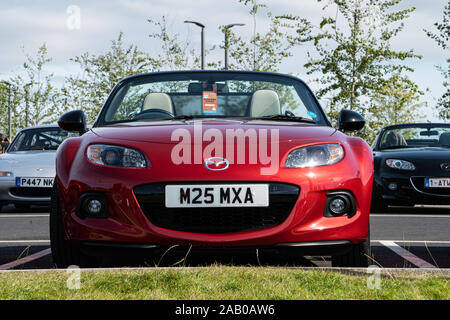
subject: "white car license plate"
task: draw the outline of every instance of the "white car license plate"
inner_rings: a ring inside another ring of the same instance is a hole
[[[17,177],[16,180],[16,186],[19,187],[52,187],[54,178],[40,177]]]
[[[232,184],[228,185],[167,185],[165,188],[165,204],[168,208],[191,207],[267,207],[269,204],[269,191],[268,184]]]
[[[426,178],[425,181],[425,187],[430,188],[450,188],[450,178]]]

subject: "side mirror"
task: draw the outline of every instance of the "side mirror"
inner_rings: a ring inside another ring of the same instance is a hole
[[[85,133],[87,131],[86,124],[86,118],[84,112],[80,110],[75,110],[64,113],[59,119],[58,122],[58,126],[63,130],[70,132],[77,132],[81,135]]]
[[[358,113],[354,111],[348,110],[343,110],[339,113],[338,124],[338,130],[343,131],[358,131],[362,129],[364,127],[365,123],[365,119]]]

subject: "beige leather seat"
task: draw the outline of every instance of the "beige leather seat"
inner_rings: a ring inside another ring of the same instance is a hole
[[[250,117],[259,117],[273,115],[281,114],[280,101],[278,95],[275,91],[271,90],[258,90],[253,93],[251,102],[250,111]]]
[[[169,95],[165,93],[150,93],[145,97],[142,110],[155,109],[162,109],[174,114],[173,106],[172,103],[171,99]]]

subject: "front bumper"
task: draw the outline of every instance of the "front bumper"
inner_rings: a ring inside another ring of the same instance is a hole
[[[247,207],[243,208],[235,207],[218,207],[210,208],[206,207],[200,208],[193,207],[189,208],[167,208],[165,205],[165,192],[166,186],[174,183],[153,183],[139,186],[134,189],[134,193],[140,207],[150,222],[154,225],[162,228],[179,231],[195,233],[227,234],[248,231],[259,230],[279,225],[285,221],[291,212],[301,192],[299,186],[282,183],[267,183],[269,188],[269,201],[270,205],[267,207]],[[194,182],[184,182],[182,183],[196,186],[209,184]],[[237,186],[243,183],[236,182]]]
[[[373,189],[373,193],[374,199],[381,200],[387,205],[402,206],[411,206],[416,204],[433,205],[437,204],[448,205],[450,202],[450,189],[428,189],[424,187],[424,179],[427,177],[434,177],[432,176],[421,176],[396,173],[382,176],[376,175],[374,180]],[[388,186],[394,182],[397,186],[396,190],[391,190]]]
[[[5,178],[1,177],[0,180],[0,205],[15,204],[44,205],[50,205],[50,200],[51,188],[39,188],[17,187],[15,178]]]
[[[256,247],[273,246],[278,244],[344,240],[356,243],[365,241],[368,236],[369,210],[373,176],[362,178],[357,166],[342,162],[330,168],[324,167],[304,170],[290,169],[281,169],[278,175],[268,182],[266,177],[247,169],[239,174],[240,180],[224,175],[214,179],[210,175],[198,176],[196,181],[203,184],[232,183],[257,183],[269,183],[274,182],[294,185],[298,186],[300,192],[292,208],[281,223],[257,230],[247,230],[223,234],[174,230],[167,226],[161,227],[151,222],[138,201],[134,190],[138,186],[154,183],[184,183],[192,180],[193,172],[185,171],[165,172],[153,171],[151,178],[138,170],[115,169],[99,167],[79,166],[73,177],[65,183],[57,177],[63,221],[66,239],[74,243],[94,242],[109,243],[128,243],[149,244],[162,246],[181,245],[207,247]],[[354,195],[356,211],[352,217],[325,217],[324,212],[328,192],[344,190]],[[104,219],[84,218],[77,215],[78,199],[86,192],[98,192],[104,194],[108,205],[109,217]],[[236,211],[246,214],[246,208],[235,208]]]

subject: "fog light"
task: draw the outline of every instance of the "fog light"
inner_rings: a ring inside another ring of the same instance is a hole
[[[98,215],[102,210],[102,202],[96,199],[93,199],[88,201],[87,207],[89,214],[94,215]]]
[[[397,184],[395,183],[389,183],[388,188],[392,191],[398,190],[397,189]]]
[[[347,207],[346,202],[345,200],[339,197],[335,197],[337,198],[332,199],[329,204],[329,208],[332,213],[338,215],[342,214],[346,211]]]
[[[357,207],[356,209],[356,204],[355,199],[352,193],[348,191],[344,190],[338,190],[336,191],[330,192],[326,194],[327,200],[324,209],[324,216],[329,218],[336,217],[346,216],[351,219],[356,213]]]
[[[79,218],[83,219],[88,217],[91,218],[95,218],[99,219],[104,218],[109,218],[109,212],[107,202],[106,195],[99,192],[88,192],[81,195],[79,201],[77,205],[76,213]]]

